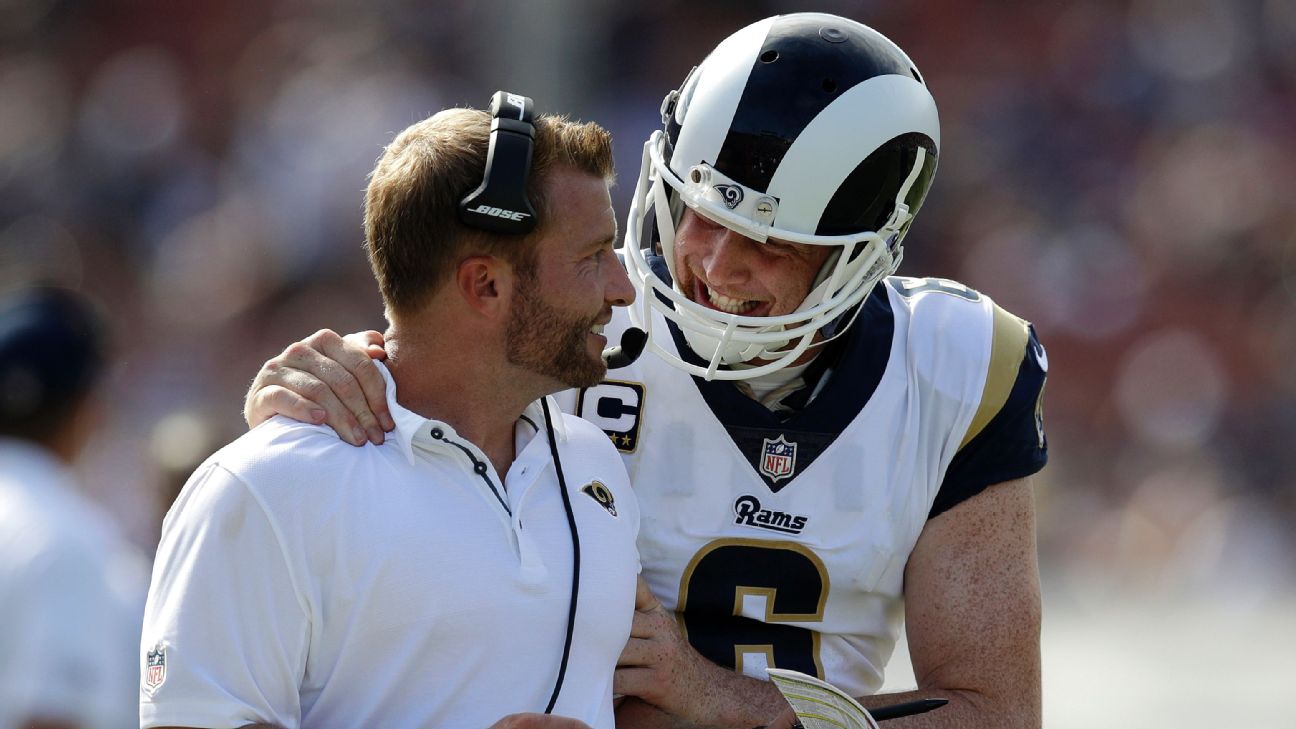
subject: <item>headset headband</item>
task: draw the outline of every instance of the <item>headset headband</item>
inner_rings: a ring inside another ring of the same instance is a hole
[[[492,119],[485,170],[481,184],[461,200],[458,210],[460,221],[467,226],[499,234],[527,234],[536,226],[535,212],[526,195],[526,190],[532,158],[534,133],[533,118],[534,104],[531,98],[499,90],[493,96],[489,108]]]

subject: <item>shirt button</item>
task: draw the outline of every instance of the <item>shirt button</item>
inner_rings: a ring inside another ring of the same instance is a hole
[[[438,428],[433,428],[430,433],[431,437],[437,440],[441,440],[443,436],[443,431]]]
[[[486,474],[487,470],[486,464],[479,462],[474,465],[474,470],[477,474],[482,475]]]

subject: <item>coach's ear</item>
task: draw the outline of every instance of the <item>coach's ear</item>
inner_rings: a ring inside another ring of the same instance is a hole
[[[509,314],[511,299],[516,278],[512,269],[506,262],[499,258],[487,255],[475,255],[464,259],[458,266],[455,276],[455,284],[459,295],[470,308],[482,316],[492,319],[506,318]]]

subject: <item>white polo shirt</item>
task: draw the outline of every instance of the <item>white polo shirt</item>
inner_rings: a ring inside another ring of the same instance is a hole
[[[395,430],[382,446],[351,447],[326,428],[273,418],[216,453],[193,474],[164,521],[146,612],[141,649],[141,724],[232,727],[258,721],[290,727],[431,727],[483,729],[510,712],[543,711],[553,690],[565,642],[574,552],[540,401],[529,406],[516,428],[517,457],[502,480],[481,451],[442,422],[425,419],[396,404],[394,383],[383,367]],[[569,665],[554,713],[578,718],[599,729],[613,729],[611,690],[614,665],[630,633],[637,570],[638,509],[620,458],[601,431],[548,401],[581,549],[579,597]]]
[[[66,720],[78,726],[121,728],[135,721],[136,672],[133,660],[138,639],[148,567],[142,555],[125,541],[110,517],[78,491],[71,471],[47,452],[25,441],[0,438],[0,729],[23,726],[33,718]]]

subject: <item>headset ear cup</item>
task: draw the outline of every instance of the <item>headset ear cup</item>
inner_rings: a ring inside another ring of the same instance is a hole
[[[492,98],[490,109],[492,120],[485,167],[481,184],[461,200],[458,209],[458,216],[463,225],[499,234],[523,235],[532,231],[536,224],[536,213],[526,194],[533,152],[534,128],[532,121],[534,103],[530,98],[499,90]]]

